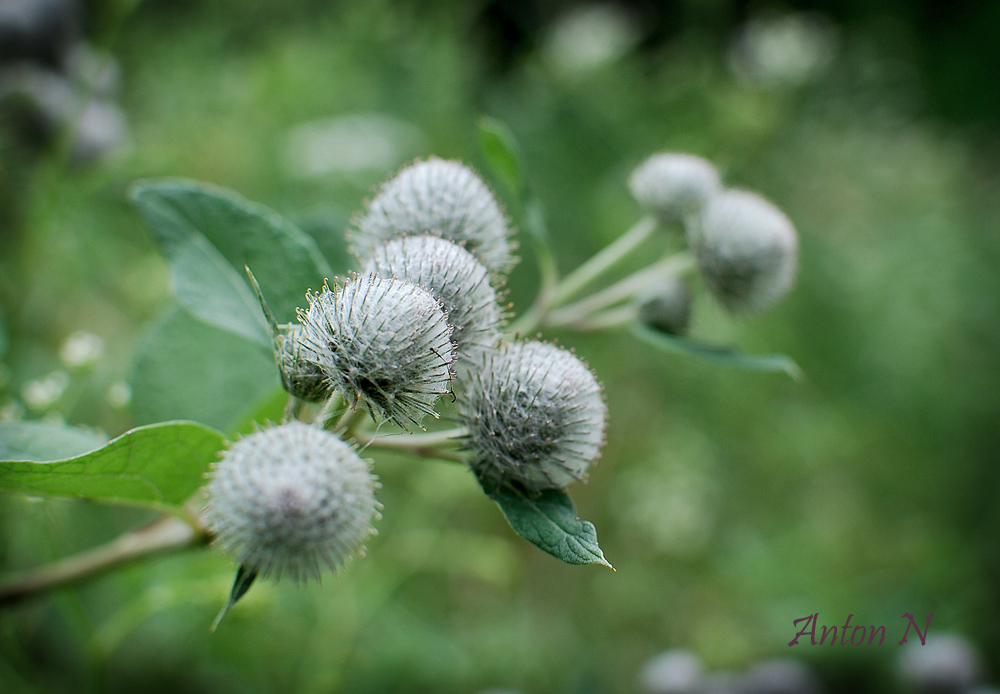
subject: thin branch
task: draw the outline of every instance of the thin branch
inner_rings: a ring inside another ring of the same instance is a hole
[[[592,314],[569,325],[573,329],[580,332],[595,332],[614,329],[634,323],[639,318],[639,309],[637,303],[633,302],[628,304]]]
[[[693,256],[687,252],[681,252],[670,256],[631,275],[611,286],[586,298],[552,312],[544,322],[545,327],[553,327],[573,324],[600,310],[607,308],[619,302],[630,298],[648,286],[669,275],[677,275],[693,267],[694,261]]]
[[[564,278],[557,287],[552,304],[556,306],[562,304],[624,257],[648,238],[656,228],[658,223],[653,216],[645,216],[617,239]]]
[[[462,463],[466,462],[466,458],[456,451],[438,449],[435,445],[447,445],[460,442],[453,440],[457,435],[464,435],[468,432],[464,429],[453,429],[447,431],[408,435],[404,434],[393,434],[380,437],[372,434],[360,431],[353,432],[352,436],[360,445],[395,450],[407,451],[422,457],[442,459]]]
[[[111,542],[86,552],[59,560],[36,569],[26,571],[0,584],[0,606],[9,605],[36,594],[92,578],[111,569],[144,557],[176,551],[185,548],[208,543],[208,534],[173,516],[166,516],[142,528],[120,536]]]
[[[355,438],[362,436],[366,437],[364,444],[379,448],[411,450],[416,447],[438,447],[448,445],[460,445],[462,438],[468,435],[468,430],[462,427],[445,430],[418,434],[389,434],[381,436],[366,434],[355,432]]]

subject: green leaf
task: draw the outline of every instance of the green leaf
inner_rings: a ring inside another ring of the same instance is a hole
[[[211,625],[210,631],[214,632],[222,620],[239,599],[243,597],[254,582],[258,575],[257,572],[248,570],[242,564],[238,569],[233,585],[231,589],[229,598]]]
[[[200,321],[178,306],[152,330],[141,348],[131,381],[133,391],[132,412],[137,423],[143,424],[172,419],[194,420],[228,433],[244,421],[260,402],[281,388],[278,370],[271,350]]]
[[[74,457],[102,447],[107,443],[107,439],[94,432],[68,426],[39,421],[13,421],[0,423],[0,460],[47,461]]]
[[[277,389],[259,399],[255,404],[253,408],[245,413],[242,419],[225,431],[232,437],[249,434],[255,431],[259,425],[263,425],[269,422],[274,423],[283,421],[285,409],[289,402],[290,394],[279,386]]]
[[[201,320],[264,344],[270,344],[266,323],[244,277],[244,267],[250,267],[259,282],[264,296],[279,322],[294,320],[296,307],[303,305],[306,288],[318,286],[333,273],[312,238],[272,210],[252,202],[229,190],[194,181],[168,179],[140,182],[133,187],[132,196],[171,263],[176,294],[180,302]]]
[[[718,365],[746,370],[770,372],[784,372],[797,382],[805,376],[799,366],[788,356],[781,354],[750,355],[733,348],[710,345],[655,330],[644,325],[638,325],[632,328],[632,334],[642,341],[669,352],[684,354],[697,357]]]
[[[9,347],[9,339],[7,331],[5,318],[1,306],[0,308],[0,360],[4,357]]]
[[[3,460],[0,464],[0,490],[36,495],[65,496],[175,510],[204,484],[204,475],[226,441],[221,433],[194,422],[166,422],[134,429],[92,452],[68,459],[43,462]]]
[[[499,506],[516,533],[549,554],[569,564],[578,565],[597,563],[611,568],[598,544],[595,527],[592,523],[579,519],[572,500],[565,491],[554,489],[546,490],[536,497],[530,497],[515,489],[499,486],[489,489],[484,486],[484,490]]]
[[[519,147],[512,132],[506,124],[494,117],[484,116],[478,120],[478,135],[479,145],[482,152],[496,177],[518,198],[522,197],[526,189],[519,153]]]

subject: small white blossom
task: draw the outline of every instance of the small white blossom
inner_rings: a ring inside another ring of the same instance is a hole
[[[105,344],[102,338],[95,334],[84,331],[78,331],[69,336],[60,348],[60,358],[63,364],[69,368],[81,367],[94,363],[103,356],[105,349]]]

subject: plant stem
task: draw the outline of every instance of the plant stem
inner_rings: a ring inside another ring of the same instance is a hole
[[[315,423],[325,429],[336,428],[350,410],[346,409],[341,413],[340,408],[346,406],[346,400],[343,395],[339,390],[335,390],[315,417]]]
[[[356,431],[352,434],[356,441],[363,446],[368,446],[407,451],[422,457],[436,458],[465,464],[466,460],[459,452],[437,448],[434,444],[439,445],[446,444],[453,440],[451,436],[442,438],[438,434],[453,434],[460,431],[463,436],[467,432],[463,429],[454,429],[443,432],[433,432],[429,434],[399,435],[389,435],[380,437],[364,432]]]
[[[165,516],[137,530],[120,536],[111,542],[86,552],[59,560],[46,566],[24,572],[0,584],[0,606],[13,604],[23,599],[39,593],[75,583],[98,575],[110,569],[143,557],[170,552],[193,546],[207,543],[209,536],[205,529],[198,529],[174,516]]]
[[[468,430],[462,427],[445,430],[418,434],[390,434],[380,437],[355,431],[355,437],[366,436],[365,444],[378,448],[397,449],[411,449],[415,447],[438,447],[448,445],[461,445],[460,439],[468,435]]]
[[[552,301],[552,306],[557,306],[565,302],[647,239],[657,227],[658,221],[653,216],[645,216],[617,239],[564,278],[555,291]]]
[[[615,284],[586,298],[552,312],[542,324],[547,327],[572,325],[603,309],[630,298],[643,289],[667,275],[679,274],[694,266],[694,257],[688,252],[681,252],[667,257],[656,263],[627,277]]]
[[[353,409],[347,409],[332,428],[333,433],[337,434],[343,438],[350,438],[356,436],[356,429],[368,412],[365,408],[360,405]]]
[[[633,302],[600,312],[591,314],[568,326],[579,332],[594,332],[612,329],[631,324],[637,320],[639,314],[637,302]]]

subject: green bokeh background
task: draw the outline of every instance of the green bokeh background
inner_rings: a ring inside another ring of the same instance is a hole
[[[336,270],[349,269],[342,229],[392,167],[301,178],[284,164],[290,127],[326,117],[378,113],[406,121],[418,135],[400,160],[434,154],[486,167],[476,147],[476,119],[484,113],[503,119],[518,137],[531,184],[545,208],[560,267],[571,270],[640,217],[625,184],[629,170],[654,150],[689,151],[712,159],[729,185],[757,189],[785,210],[800,232],[801,262],[796,291],[766,316],[733,319],[699,296],[694,333],[755,352],[782,351],[796,358],[807,379],[733,371],[654,351],[625,335],[551,334],[586,358],[604,383],[611,417],[607,448],[589,483],[572,490],[582,516],[595,522],[606,555],[618,570],[565,566],[516,537],[464,469],[445,463],[378,456],[384,514],[366,557],[320,585],[256,585],[214,635],[207,631],[234,575],[227,558],[209,550],[156,559],[0,612],[0,691],[366,692],[475,692],[501,686],[527,692],[631,692],[648,658],[673,646],[694,649],[711,669],[739,669],[773,656],[805,658],[831,692],[894,692],[893,668],[906,612],[934,615],[930,631],[964,633],[979,646],[995,682],[1000,673],[998,400],[1000,393],[1000,141],[997,137],[996,30],[988,4],[899,3],[876,12],[856,3],[791,3],[783,10],[819,8],[837,27],[832,64],[801,86],[760,86],[739,79],[727,66],[727,46],[742,20],[765,8],[720,0],[632,5],[643,39],[622,57],[584,73],[559,72],[546,51],[546,36],[568,3],[247,3],[234,0],[129,3],[108,1],[89,6],[89,35],[119,59],[132,146],[88,167],[69,167],[59,147],[31,154],[6,132],[0,182],[0,300],[9,347],[3,356],[0,405],[16,414],[22,385],[59,368],[59,346],[78,329],[101,335],[107,350],[94,366],[72,372],[68,394],[54,407],[68,422],[119,434],[135,423],[131,409],[108,406],[103,395],[115,381],[130,379],[139,348],[172,307],[165,265],[125,192],[134,179],[166,175],[208,180],[276,208],[315,236]],[[144,513],[83,503],[1,496],[0,572],[12,572],[93,546],[149,519]],[[884,647],[788,648],[793,620],[816,611],[822,624],[842,624],[845,617],[890,628]],[[529,305],[537,280],[529,248],[522,243],[523,259],[508,283],[515,309]]]

